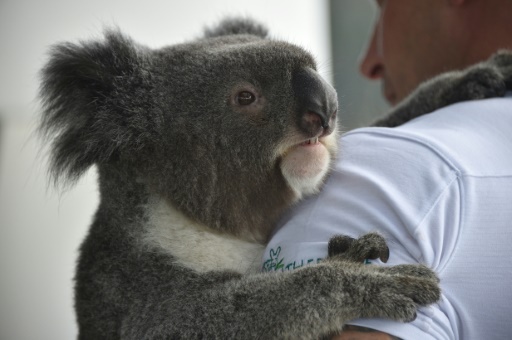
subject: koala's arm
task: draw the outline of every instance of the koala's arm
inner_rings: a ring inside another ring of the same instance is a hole
[[[504,96],[507,90],[512,90],[512,51],[500,51],[488,60],[472,66],[465,70],[445,73],[431,79],[423,83],[410,95],[389,112],[385,117],[374,122],[371,126],[388,127],[396,127],[410,120],[441,108],[458,102]]]
[[[258,274],[244,276],[239,274],[220,272],[208,272],[186,281],[187,291],[182,294],[163,280],[160,285],[143,287],[149,295],[139,303],[131,304],[129,312],[123,323],[123,339],[159,339],[163,338],[196,339],[317,339],[323,336],[339,332],[344,324],[354,318],[388,318],[400,321],[410,321],[415,318],[417,306],[436,302],[440,296],[437,277],[432,271],[421,265],[406,265],[394,267],[378,267],[355,262],[361,255],[352,256],[354,249],[348,249],[347,253],[334,256],[319,264],[290,272]],[[366,238],[355,244],[375,242],[379,248],[383,240],[376,238]],[[374,252],[371,247],[364,247],[370,253]],[[198,289],[192,289],[196,283]]]

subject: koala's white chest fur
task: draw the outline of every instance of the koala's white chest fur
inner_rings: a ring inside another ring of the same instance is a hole
[[[239,239],[234,236],[216,233],[202,225],[191,220],[164,199],[154,197],[148,205],[148,223],[144,240],[148,244],[171,255],[176,263],[183,266],[199,272],[206,272],[214,270],[230,270],[242,273],[258,272],[260,268],[260,262],[264,249],[264,245]]]

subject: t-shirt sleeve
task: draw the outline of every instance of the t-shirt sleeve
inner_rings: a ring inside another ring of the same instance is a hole
[[[269,244],[263,260],[265,270],[290,270],[308,264],[326,256],[327,240],[337,233],[357,237],[367,232],[378,231],[386,237],[390,250],[390,259],[386,266],[407,263],[423,263],[440,273],[446,265],[456,245],[461,213],[461,185],[457,168],[433,146],[414,136],[387,129],[368,128],[345,135],[342,139],[342,152],[324,188],[320,194],[301,203],[283,219],[280,227]],[[380,330],[404,339],[455,339],[453,328],[456,317],[447,300],[420,310],[416,322],[405,324],[384,320],[357,320],[351,323]],[[385,265],[377,261],[373,261],[379,265]]]
[[[387,133],[385,129],[368,129],[345,136],[342,143],[345,151],[342,155],[325,187],[325,192],[318,196],[319,204],[325,206],[322,213],[330,214],[325,224],[332,225],[339,232],[349,231],[355,238],[368,231],[378,231],[384,234],[395,253],[392,256],[390,264],[403,263],[423,263],[436,270],[442,270],[450,256],[457,238],[456,231],[460,223],[461,198],[460,191],[460,173],[443,154],[424,141],[403,133]],[[313,224],[309,224],[313,230],[317,227]]]

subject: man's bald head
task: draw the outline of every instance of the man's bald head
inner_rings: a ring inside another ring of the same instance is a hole
[[[487,58],[499,49],[506,48],[512,49],[512,0],[430,0],[426,1],[396,0],[376,0],[380,10],[379,21],[376,23],[372,39],[361,63],[361,71],[367,78],[383,80],[383,92],[390,104],[395,104],[406,96],[420,83],[442,72],[463,68]]]

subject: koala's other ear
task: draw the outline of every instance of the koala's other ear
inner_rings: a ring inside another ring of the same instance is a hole
[[[268,29],[263,25],[251,19],[247,18],[226,18],[217,25],[213,27],[205,29],[205,37],[210,38],[228,35],[235,35],[246,34],[258,36],[265,39],[268,35]]]
[[[147,69],[149,59],[144,56],[143,48],[136,45],[129,39],[116,30],[107,30],[104,40],[83,42],[77,44],[69,43],[58,44],[52,48],[49,61],[43,69],[40,95],[43,107],[43,113],[40,125],[40,131],[45,139],[52,141],[51,172],[55,181],[62,178],[74,181],[94,163],[106,162],[117,155],[124,148],[139,149],[143,141],[145,118],[140,115],[149,109],[140,98],[146,98],[141,91],[146,91],[151,85],[151,76]]]

